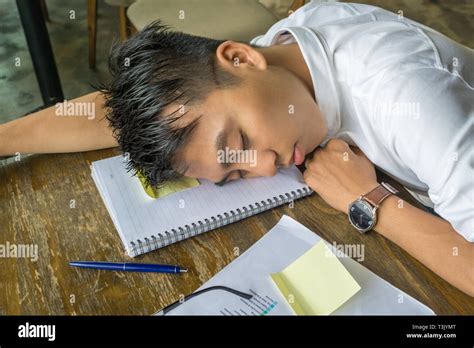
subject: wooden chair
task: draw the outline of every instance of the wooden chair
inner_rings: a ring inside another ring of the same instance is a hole
[[[87,4],[88,8],[88,36],[89,68],[95,68],[96,58],[97,25],[97,12],[98,4],[97,0],[88,0]],[[126,11],[128,7],[134,0],[105,0],[106,4],[113,6],[118,7],[119,19],[119,28],[120,36],[121,40],[125,40],[130,34],[130,24],[128,20],[126,15]]]
[[[281,19],[277,14],[273,13],[258,0],[141,0],[137,0],[127,8],[127,16],[134,30],[140,30],[154,20],[161,19],[163,23],[170,25],[176,30],[187,33],[217,39],[231,39],[245,42],[267,31],[271,25]],[[264,0],[267,2],[288,3],[287,15],[305,4],[305,0]]]
[[[141,29],[147,24],[158,18],[180,31],[213,38],[230,39],[242,41],[248,41],[254,37],[265,32],[270,26],[285,16],[285,11],[276,13],[256,0],[136,0],[104,0],[110,5],[118,7],[119,17],[119,28],[121,40],[125,40],[134,32]],[[97,0],[88,0],[88,25],[89,47],[89,67],[94,69],[96,60],[97,16]],[[269,4],[273,3],[274,7],[280,9],[289,3],[286,15],[296,10],[305,4],[305,0],[261,0]]]

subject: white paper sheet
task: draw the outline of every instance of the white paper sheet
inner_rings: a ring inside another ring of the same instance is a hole
[[[271,273],[279,272],[285,268],[321,239],[318,235],[288,216],[284,215],[279,222],[264,236],[245,252],[223,269],[210,280],[201,286],[198,290],[217,285],[222,285],[244,292],[254,292],[259,295],[248,301],[236,295],[220,290],[214,290],[188,300],[167,314],[172,315],[294,315],[293,311],[270,278]],[[360,291],[339,308],[331,315],[434,315],[432,310],[379,277],[351,258],[345,257],[338,257],[346,268],[361,287]],[[332,245],[328,244],[332,249],[336,253]]]

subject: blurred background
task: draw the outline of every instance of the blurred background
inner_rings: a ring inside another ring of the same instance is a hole
[[[41,2],[41,14],[45,20],[64,96],[68,100],[93,91],[92,85],[108,79],[107,62],[108,52],[113,42],[123,39],[153,19],[160,18],[181,30],[205,35],[210,37],[224,35],[221,39],[249,40],[257,34],[263,34],[270,25],[288,15],[288,11],[302,5],[306,1],[279,0],[115,0],[28,0]],[[16,0],[0,0],[0,124],[20,117],[43,105],[42,99],[18,10]],[[362,0],[354,2],[378,6],[394,12],[403,11],[404,16],[429,26],[455,40],[469,47],[474,48],[474,0]],[[182,13],[177,9],[185,7],[189,9]],[[216,22],[218,13],[222,13],[221,20]],[[179,15],[190,19],[183,22]]]

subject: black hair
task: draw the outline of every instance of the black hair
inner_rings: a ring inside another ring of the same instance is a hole
[[[188,106],[203,100],[210,92],[217,88],[225,88],[236,85],[240,82],[239,78],[220,68],[216,63],[216,49],[223,41],[196,36],[175,31],[157,20],[120,45],[115,45],[110,52],[108,64],[113,79],[101,89],[105,99],[106,116],[121,149],[129,158],[127,170],[135,175],[138,171],[144,176],[148,184],[155,187],[162,185],[165,181],[179,179],[186,169],[177,165],[177,153],[188,141],[199,118],[182,127],[177,127],[174,123],[186,113],[180,108],[168,115],[164,115],[164,109],[170,105]]]

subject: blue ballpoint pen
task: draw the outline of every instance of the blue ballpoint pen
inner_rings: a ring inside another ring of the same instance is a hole
[[[188,271],[188,270],[175,265],[146,264],[135,263],[115,262],[106,262],[84,261],[73,261],[68,263],[71,266],[86,268],[90,268],[102,270],[130,271],[133,272],[144,272],[167,273],[183,273]]]

